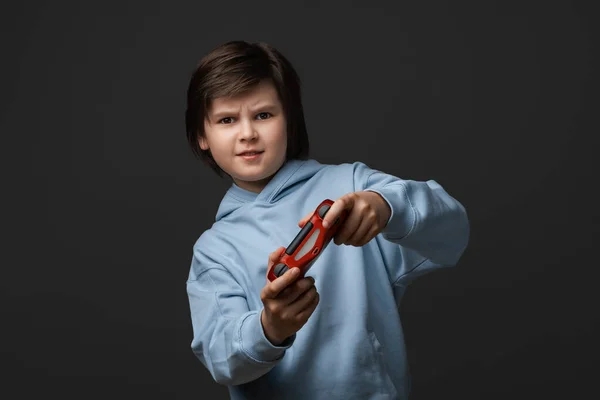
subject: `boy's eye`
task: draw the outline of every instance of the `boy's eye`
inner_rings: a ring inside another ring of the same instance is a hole
[[[267,112],[262,112],[257,115],[257,119],[266,119],[270,118],[271,114]]]
[[[233,118],[229,117],[225,117],[218,121],[218,123],[223,124],[229,124],[233,122]]]

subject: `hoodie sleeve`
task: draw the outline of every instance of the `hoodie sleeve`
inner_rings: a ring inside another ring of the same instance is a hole
[[[404,180],[388,174],[372,169],[361,163],[356,163],[354,174],[356,187],[360,190],[372,191],[380,194],[390,207],[391,214],[387,224],[381,235],[387,240],[417,253],[422,257],[411,257],[416,260],[420,259],[419,263],[431,263],[441,266],[452,266],[456,264],[464,251],[469,241],[470,227],[467,215],[463,205],[447,193],[442,186],[432,179],[425,182],[410,180]],[[407,266],[405,270],[410,270],[413,266]]]
[[[270,371],[284,355],[286,349],[292,345],[296,335],[289,338],[280,346],[275,346],[265,337],[260,318],[261,310],[249,310],[245,292],[230,273],[220,265],[211,265],[202,267],[199,273],[191,273],[187,282],[187,290],[190,306],[193,331],[192,350],[218,383],[225,385],[237,385],[253,381]],[[191,271],[197,271],[198,262],[195,256]]]

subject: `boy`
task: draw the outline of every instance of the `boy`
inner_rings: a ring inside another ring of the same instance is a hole
[[[456,264],[468,243],[469,225],[464,207],[434,181],[421,182],[404,180],[373,169],[360,162],[338,165],[325,165],[308,158],[308,141],[301,100],[300,81],[292,65],[275,49],[264,43],[253,44],[237,41],[217,47],[201,61],[189,84],[186,117],[187,138],[193,151],[221,176],[226,175],[233,180],[217,211],[216,221],[196,242],[187,286],[193,327],[192,349],[217,382],[227,385],[232,399],[407,399],[410,383],[398,306],[408,282],[427,271]],[[293,268],[271,283],[266,278],[267,271],[320,202],[327,198],[336,200],[324,219],[330,223],[345,209],[350,214],[334,239],[336,246],[328,246],[306,277],[300,279]]]

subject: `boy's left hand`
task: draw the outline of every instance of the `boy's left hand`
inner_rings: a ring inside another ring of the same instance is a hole
[[[334,238],[334,243],[338,245],[343,244],[355,246],[362,246],[367,243],[384,229],[391,215],[391,210],[387,202],[377,193],[369,191],[360,191],[346,194],[335,201],[325,216],[323,224],[325,228],[329,227],[341,213],[344,209],[348,210],[348,216],[345,222],[340,228]],[[302,228],[314,213],[314,210],[301,220],[298,225]]]

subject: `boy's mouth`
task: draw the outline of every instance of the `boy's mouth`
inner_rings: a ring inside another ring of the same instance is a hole
[[[257,155],[262,153],[264,151],[244,151],[246,152],[239,153],[238,156],[252,156]]]

